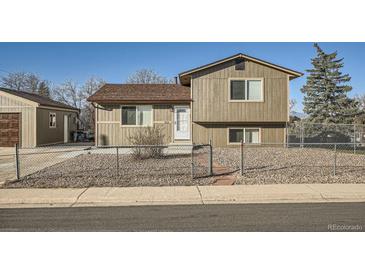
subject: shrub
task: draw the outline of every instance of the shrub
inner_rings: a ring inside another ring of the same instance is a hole
[[[136,147],[132,147],[132,155],[136,158],[140,159],[155,158],[159,158],[163,157],[163,147],[153,147],[154,146],[159,146],[163,145],[164,135],[159,127],[148,127],[146,128],[142,128],[133,135],[128,138],[130,143]],[[145,146],[144,145],[152,147],[139,147],[137,146]]]

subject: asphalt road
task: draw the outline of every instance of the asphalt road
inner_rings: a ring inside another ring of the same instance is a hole
[[[145,206],[121,207],[51,208],[5,209],[0,209],[0,231],[332,231],[365,231],[365,203],[315,203],[313,204],[256,204],[234,205],[196,205],[174,206]],[[328,225],[336,225],[331,227]]]

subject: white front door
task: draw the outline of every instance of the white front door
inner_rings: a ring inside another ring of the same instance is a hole
[[[68,141],[69,137],[69,132],[68,119],[68,115],[64,115],[64,143],[67,143],[69,140]]]
[[[175,106],[174,109],[174,139],[183,140],[191,139],[190,138],[190,108],[187,106]]]

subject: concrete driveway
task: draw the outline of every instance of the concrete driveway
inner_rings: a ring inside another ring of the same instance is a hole
[[[1,147],[0,150],[0,183],[6,180],[7,179],[14,179],[15,177],[15,148]]]
[[[20,176],[22,177],[33,173],[45,168],[61,162],[87,152],[88,151],[84,149],[91,147],[87,145],[77,145],[73,146],[68,144],[64,146],[59,145],[43,147],[19,149],[19,154]],[[0,184],[6,180],[16,179],[15,158],[15,148],[1,147],[0,150]]]

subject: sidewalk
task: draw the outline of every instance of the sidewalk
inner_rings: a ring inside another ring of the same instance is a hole
[[[163,187],[94,188],[54,189],[0,189],[0,208],[47,207],[73,207],[96,206],[127,206],[150,205],[173,205],[196,204],[218,204],[263,203],[305,203],[328,202],[365,202],[365,184],[303,184],[281,185],[246,185],[224,186],[197,186]]]

